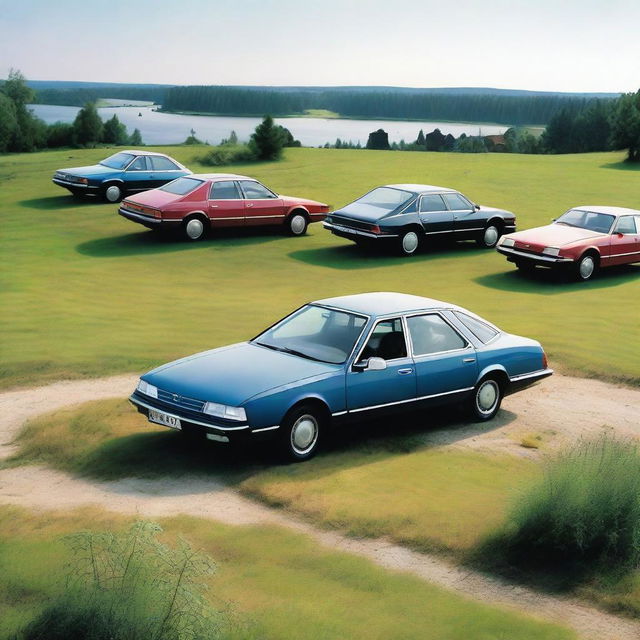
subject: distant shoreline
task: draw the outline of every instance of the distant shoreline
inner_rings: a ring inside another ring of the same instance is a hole
[[[321,115],[302,113],[295,114],[270,114],[274,118],[282,119],[291,118],[304,118],[329,120],[367,120],[371,121],[433,123],[429,119],[404,118],[376,117],[366,116],[345,116],[340,114],[330,115]],[[266,114],[247,114],[225,113],[201,112],[172,110],[158,108],[157,112],[178,115],[184,115],[210,117],[262,118]],[[544,129],[547,124],[532,124],[514,125],[513,123],[501,122],[485,122],[439,119],[436,122],[446,124],[477,124],[493,126],[525,128],[532,129]]]

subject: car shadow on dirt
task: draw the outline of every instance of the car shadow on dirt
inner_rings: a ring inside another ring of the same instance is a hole
[[[615,287],[640,280],[640,265],[625,265],[616,267],[609,267],[602,270],[588,282],[581,282],[573,278],[569,274],[557,273],[549,269],[535,269],[527,273],[523,273],[515,269],[508,271],[484,275],[473,279],[482,286],[503,291],[540,294],[545,295],[555,295],[567,292]]]
[[[479,247],[473,242],[453,242],[436,245],[429,245],[421,247],[417,253],[411,256],[401,256],[395,254],[392,247],[359,247],[352,243],[319,248],[304,249],[290,252],[289,257],[311,265],[328,267],[340,270],[347,270],[384,267],[397,265],[403,262],[419,263],[426,262],[444,257],[451,258],[486,254],[488,250]]]
[[[81,243],[76,246],[76,251],[81,254],[93,257],[121,257],[135,255],[170,253],[205,249],[218,250],[243,246],[258,245],[284,238],[283,230],[259,229],[252,229],[230,230],[217,230],[205,239],[197,242],[190,242],[183,239],[176,233],[160,233],[152,231],[140,231],[132,233],[98,238]]]
[[[273,443],[257,443],[240,446],[210,442],[203,438],[189,439],[183,434],[171,431],[140,433],[109,440],[96,448],[84,460],[78,471],[81,475],[99,480],[119,480],[127,478],[138,478],[157,481],[157,495],[164,495],[162,480],[171,479],[170,492],[196,493],[236,486],[246,479],[263,471],[286,463]],[[445,446],[495,430],[502,429],[518,417],[511,412],[502,409],[492,421],[484,423],[470,422],[466,414],[458,408],[444,407],[424,412],[410,412],[390,417],[363,421],[334,429],[326,434],[324,445],[318,455],[323,460],[319,474],[327,474],[345,465],[344,454],[349,456],[348,464],[353,467],[369,463],[371,455],[391,456],[405,454],[423,447]],[[207,482],[191,482],[195,476],[206,478]],[[175,479],[184,478],[185,482],[176,484]]]

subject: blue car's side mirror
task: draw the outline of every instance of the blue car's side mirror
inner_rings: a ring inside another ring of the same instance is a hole
[[[371,357],[366,360],[356,363],[352,367],[354,371],[374,371],[385,370],[387,367],[386,361],[382,358],[378,357]]]

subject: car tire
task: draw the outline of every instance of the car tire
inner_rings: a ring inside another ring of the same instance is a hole
[[[196,242],[201,240],[206,236],[208,229],[208,225],[202,217],[198,216],[193,216],[184,221],[182,225],[182,234],[185,240],[192,242]]]
[[[316,454],[320,443],[323,420],[319,412],[315,407],[308,405],[301,405],[289,411],[282,422],[281,427],[281,452],[288,462],[301,462],[309,459]]]
[[[499,410],[503,396],[503,391],[499,381],[493,377],[485,377],[475,387],[471,398],[470,407],[472,415],[476,421],[481,422],[491,420]]]
[[[287,219],[286,225],[287,233],[292,236],[300,236],[305,235],[308,225],[308,219],[302,212],[293,212]]]
[[[117,203],[123,198],[124,194],[123,188],[119,185],[115,184],[109,184],[104,186],[102,190],[102,195],[104,200],[111,203]]]
[[[397,247],[398,253],[403,256],[410,256],[415,254],[419,249],[421,242],[420,234],[418,230],[413,228],[409,228],[402,231],[398,240]]]
[[[481,232],[476,241],[479,246],[485,248],[495,248],[502,233],[500,226],[496,223],[490,223]]]
[[[594,277],[598,269],[598,260],[593,253],[586,253],[574,264],[574,273],[577,280],[585,282]]]

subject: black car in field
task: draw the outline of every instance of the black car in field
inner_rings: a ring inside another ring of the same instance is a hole
[[[324,227],[336,235],[352,240],[358,244],[379,243],[392,243],[402,255],[413,255],[425,238],[462,240],[475,239],[481,247],[494,248],[501,235],[515,231],[515,215],[508,211],[475,204],[460,193],[452,189],[420,184],[395,184],[378,187],[346,206],[329,214],[324,221]]]

